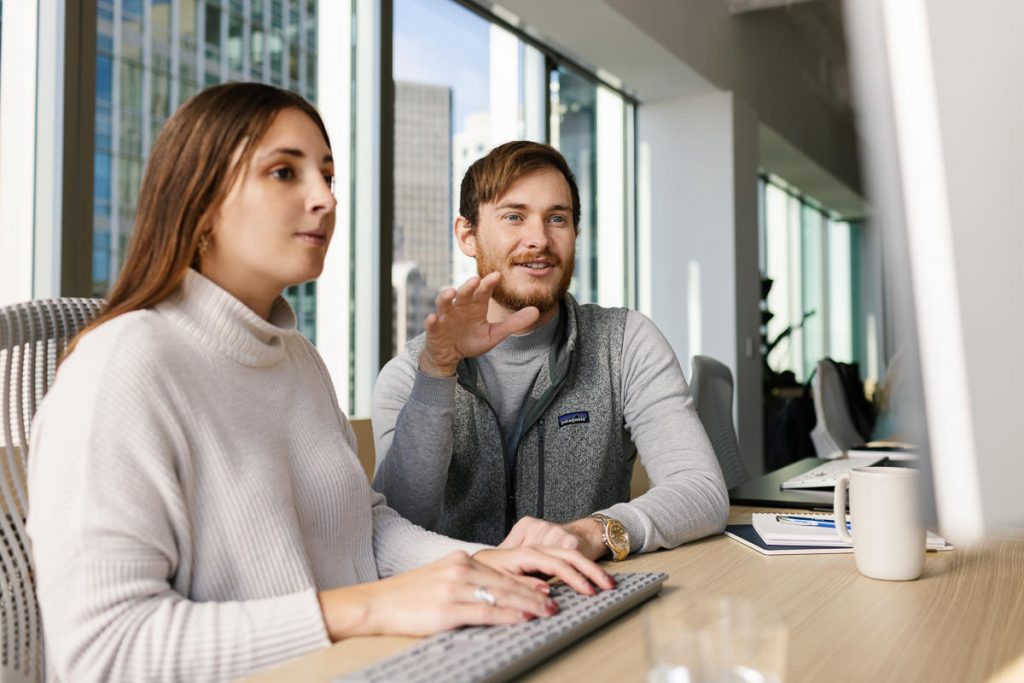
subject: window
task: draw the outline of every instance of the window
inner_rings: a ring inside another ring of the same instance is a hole
[[[768,365],[776,371],[792,370],[799,381],[807,381],[819,360],[826,357],[845,362],[858,361],[855,352],[858,327],[855,312],[858,308],[857,265],[858,233],[856,224],[837,220],[829,211],[775,177],[761,179],[762,272],[774,282],[767,298],[767,309],[775,316],[767,323],[767,338],[770,342],[782,336],[782,340],[768,355]]]
[[[626,270],[629,235],[627,178],[631,178],[626,131],[633,104],[592,76],[560,60],[495,21],[450,0],[394,0],[393,62],[395,114],[392,281],[393,311],[393,353],[421,331],[439,288],[460,284],[476,271],[475,262],[462,254],[452,236],[453,218],[458,214],[459,184],[469,166],[498,144],[517,138],[548,142],[564,153],[577,178],[582,204],[573,292],[581,301],[621,305],[628,299]]]
[[[583,188],[579,267],[573,287],[580,299],[613,305],[634,302],[632,155],[633,102],[618,89],[473,3],[450,0],[97,0],[95,5],[96,61],[75,70],[70,80],[95,77],[95,117],[92,125],[93,219],[64,225],[60,216],[42,217],[34,211],[42,192],[63,192],[61,168],[36,170],[30,187],[12,174],[5,178],[3,208],[8,224],[28,226],[6,250],[7,259],[0,280],[18,282],[18,298],[59,292],[62,280],[59,237],[88,235],[92,249],[75,251],[70,258],[90,267],[92,280],[74,284],[75,292],[103,296],[117,277],[133,227],[139,186],[147,157],[160,128],[181,103],[205,87],[229,80],[257,80],[293,89],[319,105],[334,139],[339,205],[337,228],[324,276],[317,282],[287,291],[303,331],[317,343],[336,384],[343,409],[365,415],[378,367],[403,340],[419,332],[438,287],[463,282],[476,266],[454,248],[450,226],[457,210],[457,185],[468,166],[496,144],[513,139],[545,140],[563,149]],[[54,45],[52,16],[27,12],[8,0],[8,23],[24,22],[45,33],[39,45]],[[381,102],[387,79],[394,80],[394,131],[381,129],[392,113]],[[26,157],[49,163],[48,142],[40,148],[19,150]],[[4,117],[5,131],[18,130],[21,111]],[[36,130],[60,130],[36,112]],[[380,343],[391,316],[404,320]],[[380,311],[399,288],[394,310]],[[8,25],[8,52],[18,37]],[[25,82],[24,91],[40,92],[40,84]],[[51,109],[56,97],[39,99]],[[381,213],[394,217],[382,226]],[[16,145],[5,146],[5,159]]]
[[[307,70],[302,78],[291,78],[285,73],[280,51],[286,50],[299,61],[315,53],[316,32],[298,30],[304,25],[312,25],[316,10],[316,2],[274,0],[270,14],[263,12],[264,0],[232,0],[227,6],[218,0],[121,0],[99,0],[97,13],[96,104],[93,248],[93,295],[102,297],[116,278],[132,228],[142,172],[153,141],[165,121],[182,102],[206,86],[231,80],[259,80],[283,84],[313,100],[308,78],[315,70]],[[290,289],[286,294],[297,311],[301,331],[315,341],[315,283]],[[263,35],[276,34],[277,60],[252,59],[256,44],[262,57]],[[285,31],[285,18],[294,23],[295,30]],[[266,68],[277,63],[276,71]]]
[[[452,236],[453,219],[458,213],[459,182],[470,165],[499,143],[514,139],[544,140],[544,56],[501,27],[448,0],[395,0],[393,54],[395,105],[392,291],[393,299],[393,351],[397,351],[409,339],[420,333],[439,289],[462,282],[475,272],[475,263],[459,251]]]

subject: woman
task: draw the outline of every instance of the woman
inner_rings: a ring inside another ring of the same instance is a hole
[[[314,108],[294,94],[256,83],[213,87],[187,102],[169,120],[154,146],[141,189],[133,239],[104,313],[73,344],[34,422],[29,473],[31,508],[29,521],[51,678],[67,680],[227,679],[238,677],[352,635],[379,633],[423,635],[465,624],[509,623],[554,613],[544,583],[526,573],[556,575],[583,593],[612,586],[610,576],[575,552],[551,549],[500,550],[462,543],[426,532],[398,516],[369,487],[355,455],[355,435],[338,406],[327,372],[311,344],[295,331],[295,314],[280,295],[283,289],[319,276],[335,224],[331,152],[326,130]]]

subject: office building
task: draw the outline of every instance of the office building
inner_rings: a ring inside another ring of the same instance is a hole
[[[410,338],[422,331],[425,315],[431,310],[438,290],[452,284],[451,245],[451,147],[452,128],[451,89],[447,87],[397,81],[395,85],[394,178],[393,240],[394,246],[394,275],[403,285],[394,292],[396,352]],[[411,280],[405,276],[414,272],[419,274]],[[399,311],[406,311],[406,317],[399,317]]]
[[[466,116],[463,130],[453,135],[452,216],[458,215],[459,207],[459,192],[461,181],[469,167],[475,161],[485,155],[492,146],[490,119],[489,112],[472,112]],[[466,256],[459,249],[452,249],[453,283],[461,283],[476,273],[475,261]]]

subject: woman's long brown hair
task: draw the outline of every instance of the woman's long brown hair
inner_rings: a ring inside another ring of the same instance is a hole
[[[208,88],[184,103],[165,124],[152,148],[140,189],[134,227],[122,269],[107,298],[102,313],[69,344],[64,357],[72,352],[78,340],[94,328],[123,313],[153,307],[171,295],[181,283],[189,266],[197,266],[200,238],[211,229],[212,219],[241,170],[245,168],[255,148],[280,111],[293,107],[307,114],[320,129],[329,148],[330,143],[324,123],[315,109],[299,95],[272,86],[256,83],[231,83]]]

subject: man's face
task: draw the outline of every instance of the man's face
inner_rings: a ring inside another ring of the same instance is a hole
[[[478,226],[459,240],[463,251],[476,259],[479,277],[499,270],[503,277],[493,293],[494,300],[508,311],[516,311],[528,306],[536,306],[542,315],[556,306],[569,287],[573,273],[576,231],[572,218],[572,198],[568,183],[560,172],[552,168],[544,168],[523,176],[504,195],[493,202],[480,205]]]

